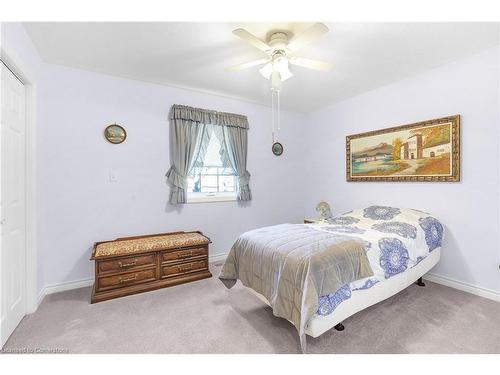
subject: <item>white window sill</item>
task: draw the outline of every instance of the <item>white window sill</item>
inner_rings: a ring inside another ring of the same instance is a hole
[[[197,194],[191,193],[193,194],[188,194],[187,203],[203,203],[222,202],[237,201],[236,193],[222,193],[210,195],[204,194]]]

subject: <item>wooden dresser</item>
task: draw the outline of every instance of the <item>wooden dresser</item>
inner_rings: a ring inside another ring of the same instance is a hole
[[[91,303],[99,302],[110,299],[211,277],[208,266],[208,256],[210,239],[199,232],[174,232],[134,237],[119,238],[112,241],[98,242],[94,244],[91,260],[95,260],[95,281],[92,293]]]

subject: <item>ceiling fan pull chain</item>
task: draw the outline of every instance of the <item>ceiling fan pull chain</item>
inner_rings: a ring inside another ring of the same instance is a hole
[[[276,94],[277,104],[277,129],[279,132],[280,128],[280,90],[277,90]]]
[[[275,140],[275,93],[274,89],[271,89],[271,94],[272,120],[272,141],[274,144]]]

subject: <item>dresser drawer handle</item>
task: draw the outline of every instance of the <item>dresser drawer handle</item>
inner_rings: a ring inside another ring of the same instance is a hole
[[[137,279],[138,275],[139,274],[135,274],[133,277],[125,278],[119,278],[119,282],[122,283],[130,282],[131,281],[135,281]]]
[[[135,260],[129,263],[126,263],[118,262],[118,265],[120,268],[133,266],[137,264],[137,260]]]
[[[192,251],[188,251],[190,252],[183,253],[179,253],[177,254],[177,258],[180,259],[192,257],[193,253]]]
[[[182,271],[187,271],[192,270],[193,266],[191,265],[187,266],[180,266],[178,267],[179,271],[184,272]]]

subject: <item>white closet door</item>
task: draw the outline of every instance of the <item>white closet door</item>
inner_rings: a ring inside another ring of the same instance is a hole
[[[1,325],[0,334],[2,347],[26,313],[26,160],[25,86],[0,61],[1,69],[1,192],[1,229],[2,233],[1,254],[1,272],[0,276],[1,288]]]

